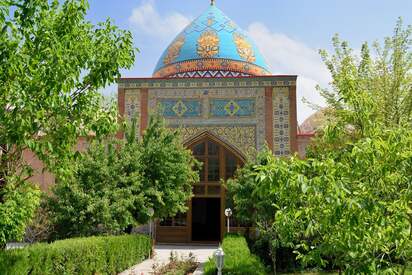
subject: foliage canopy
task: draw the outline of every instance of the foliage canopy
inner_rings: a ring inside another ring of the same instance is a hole
[[[411,27],[404,29],[400,20],[395,29],[394,36],[386,39],[382,48],[375,42],[375,55],[370,54],[367,44],[363,45],[360,58],[355,56],[347,43],[334,38],[335,53],[331,56],[322,50],[321,54],[333,77],[332,90],[321,90],[329,105],[327,110],[328,122],[313,143],[308,159],[302,160],[295,157],[288,159],[276,159],[271,152],[263,152],[238,172],[237,178],[228,183],[230,192],[234,195],[235,211],[242,220],[254,222],[265,237],[270,240],[270,252],[276,269],[276,249],[280,247],[292,247],[303,265],[335,268],[350,274],[375,273],[385,270],[395,273],[404,273],[406,266],[412,259],[412,114],[412,78]]]
[[[70,171],[70,163],[74,156],[73,148],[80,136],[86,136],[92,133],[98,137],[102,136],[115,129],[117,117],[114,108],[102,108],[100,95],[97,90],[110,84],[120,75],[120,68],[130,68],[134,61],[134,51],[131,33],[119,29],[108,20],[95,26],[86,19],[87,1],[81,0],[52,1],[42,0],[16,0],[10,1],[0,0],[0,168],[0,208],[5,208],[3,214],[8,213],[0,225],[0,247],[7,240],[20,238],[25,224],[32,216],[38,203],[38,193],[25,182],[32,175],[32,169],[22,158],[23,152],[30,151],[45,164],[46,168],[57,174],[64,174]],[[21,211],[12,211],[12,206],[16,203],[19,196]]]
[[[76,165],[74,176],[69,179],[62,178],[54,188],[54,195],[50,197],[50,208],[59,237],[96,235],[101,234],[117,234],[123,231],[130,225],[144,224],[152,218],[162,218],[174,215],[187,209],[186,204],[192,194],[192,184],[198,181],[198,175],[193,169],[197,163],[188,150],[183,147],[179,135],[174,131],[165,128],[162,119],[153,116],[141,141],[136,139],[134,123],[127,133],[127,140],[108,140],[93,143],[88,150],[79,160]],[[154,209],[154,216],[149,212]]]

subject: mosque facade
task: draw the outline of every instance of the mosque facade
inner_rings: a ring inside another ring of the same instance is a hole
[[[151,113],[158,112],[165,118],[168,127],[180,129],[185,146],[193,151],[194,156],[203,163],[203,169],[200,173],[200,182],[193,187],[194,196],[189,203],[189,212],[157,222],[156,227],[156,241],[161,242],[219,242],[226,230],[224,211],[230,204],[221,181],[232,177],[236,169],[243,165],[248,156],[253,155],[267,146],[278,157],[288,156],[298,151],[298,136],[296,97],[296,75],[272,75],[259,50],[247,34],[220,10],[212,1],[210,7],[179,34],[164,51],[155,68],[151,78],[121,78],[118,83],[118,102],[121,115],[128,121],[136,116],[139,133],[143,134],[148,124],[148,119]],[[238,224],[233,224],[233,230],[245,229]]]

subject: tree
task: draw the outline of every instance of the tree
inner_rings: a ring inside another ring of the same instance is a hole
[[[274,249],[280,246],[293,248],[302,264],[336,268],[349,274],[377,273],[383,270],[394,273],[404,273],[407,265],[412,259],[412,190],[411,186],[412,170],[412,137],[410,105],[412,97],[411,58],[411,27],[404,31],[399,21],[394,36],[385,40],[384,51],[375,43],[376,59],[372,58],[365,43],[359,62],[346,42],[340,42],[338,38],[334,38],[335,54],[331,57],[322,51],[324,59],[332,74],[332,91],[325,90],[321,91],[329,104],[327,125],[314,141],[308,159],[303,160],[293,157],[289,159],[276,159],[271,153],[264,153],[238,173],[238,178],[229,183],[229,190],[234,193],[235,209],[242,216],[252,218],[262,234],[270,239],[272,258]],[[258,202],[250,209],[253,202]]]
[[[191,151],[183,146],[182,139],[177,130],[166,129],[164,120],[157,115],[150,117],[149,125],[143,137],[141,144],[142,155],[140,161],[142,166],[143,188],[151,202],[151,206],[155,211],[155,217],[160,219],[176,215],[179,212],[185,212],[187,209],[187,203],[192,196],[193,183],[199,182],[199,176],[198,169],[200,164],[193,157]]]
[[[197,173],[192,170],[196,163],[190,152],[182,146],[179,136],[176,132],[165,128],[161,118],[155,117],[150,120],[149,126],[142,140],[136,140],[135,120],[126,132],[127,140],[106,140],[99,142],[94,142],[80,159],[75,168],[74,176],[70,179],[64,178],[57,183],[49,200],[49,207],[59,238],[64,237],[82,236],[104,234],[117,234],[126,230],[129,226],[147,223],[152,218],[161,218],[174,215],[178,212],[185,211],[187,202],[192,194],[192,184],[198,180]],[[154,216],[151,216],[150,209],[154,209]]]
[[[337,35],[333,38],[334,54],[330,55],[324,50],[319,51],[332,76],[331,89],[317,88],[328,104],[329,123],[335,125],[339,124],[344,126],[343,130],[351,140],[367,136],[377,129],[385,128],[408,127],[412,126],[412,26],[404,29],[401,18],[396,25],[393,36],[385,38],[383,47],[377,41],[373,45],[374,53],[370,52],[368,42],[362,45],[360,56],[356,56],[347,41],[341,41]]]
[[[288,224],[282,227],[278,226],[278,218],[286,206],[294,205],[293,210],[303,202],[299,196],[301,192],[300,187],[293,184],[299,179],[300,173],[306,164],[306,162],[297,158],[290,160],[275,157],[270,150],[264,150],[257,155],[256,159],[249,160],[244,167],[238,170],[235,178],[227,182],[229,194],[233,196],[235,216],[243,222],[254,224],[259,230],[259,238],[268,242],[269,251],[267,251],[272,261],[274,271],[276,272],[277,266],[277,250],[282,247],[293,247],[293,241],[283,241],[285,234],[292,234],[298,230],[292,230],[292,224]]]
[[[67,0],[61,4],[56,0],[17,0],[7,1],[1,0],[0,5],[0,142],[1,147],[0,168],[0,208],[6,208],[8,214],[0,228],[0,235],[9,237],[0,239],[0,247],[9,239],[17,239],[21,237],[26,222],[32,217],[38,201],[36,193],[26,181],[32,174],[30,167],[24,162],[22,155],[25,150],[31,150],[53,173],[60,174],[67,172],[74,155],[73,148],[79,136],[86,136],[93,132],[97,138],[115,129],[117,117],[113,108],[101,109],[101,97],[97,90],[109,84],[120,76],[120,68],[130,68],[134,60],[134,51],[131,33],[120,30],[108,20],[95,26],[85,19],[88,3],[83,0]],[[25,207],[20,214],[9,209],[16,203],[16,192],[20,194],[19,199],[24,201],[20,207]],[[33,195],[26,196],[25,191]]]
[[[234,196],[235,212],[242,217],[253,221],[261,233],[263,238],[270,240],[270,253],[275,264],[276,259],[276,249],[280,247],[292,247],[303,265],[328,266],[353,274],[362,273],[374,273],[384,269],[401,272],[412,259],[412,189],[410,185],[412,176],[412,131],[403,129],[387,130],[380,135],[363,139],[353,144],[347,144],[345,149],[337,153],[333,152],[319,159],[301,160],[297,158],[285,159],[278,159],[270,153],[263,153],[259,157],[260,161],[247,165],[239,171],[237,179],[228,183],[229,190]]]

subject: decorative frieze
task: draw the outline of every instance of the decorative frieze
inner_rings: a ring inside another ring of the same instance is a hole
[[[134,88],[199,88],[208,87],[215,88],[238,87],[280,87],[284,86],[287,87],[296,85],[296,76],[268,76],[266,77],[237,77],[233,78],[229,77],[217,78],[209,77],[211,78],[167,78],[169,79],[151,78],[129,79],[126,78],[117,80],[119,88],[133,89]]]
[[[290,155],[290,140],[291,142],[290,133],[290,128],[289,89],[287,88],[274,88],[273,91],[273,134],[273,151],[276,156],[283,156]]]
[[[125,94],[125,117],[129,123],[131,122],[132,118],[136,118],[136,128],[139,129],[140,115],[141,106],[140,101],[140,89],[126,89]]]

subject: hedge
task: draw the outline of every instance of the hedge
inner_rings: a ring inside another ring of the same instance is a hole
[[[59,241],[49,244],[42,243],[29,246],[22,249],[9,250],[0,252],[0,274],[5,275],[17,275],[29,274],[33,275],[64,274],[116,274],[140,262],[149,256],[152,242],[149,237],[142,235],[126,235],[122,236],[96,237],[68,239]]]
[[[225,254],[224,263],[223,274],[232,275],[244,275],[248,274],[263,275],[268,273],[264,265],[259,258],[251,253],[248,247],[246,240],[243,236],[237,235],[227,235],[224,239],[222,244],[222,248]],[[217,270],[215,266],[215,262],[214,258],[210,258],[208,262],[205,265],[204,269],[205,275],[213,275],[217,273]]]

